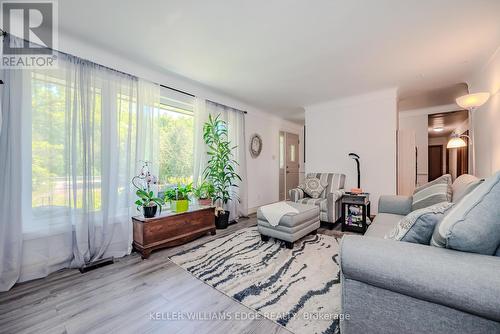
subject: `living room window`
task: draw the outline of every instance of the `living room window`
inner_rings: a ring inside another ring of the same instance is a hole
[[[160,183],[169,186],[180,184],[188,184],[192,182],[193,176],[193,161],[194,121],[194,98],[186,95],[162,88],[161,93],[159,120],[159,177]]]
[[[83,162],[80,157],[70,153],[72,149],[79,149],[83,143],[74,139],[69,141],[68,128],[68,105],[75,104],[75,94],[74,87],[68,85],[65,79],[60,77],[56,74],[45,74],[41,72],[33,71],[31,83],[31,120],[32,132],[31,145],[32,205],[34,218],[42,218],[47,215],[63,214],[72,201],[72,207],[82,208],[83,204],[82,192],[75,197],[68,196],[68,188],[70,182],[82,183],[81,176],[83,172]],[[90,132],[90,143],[93,147],[93,157],[97,162],[101,161],[101,149],[102,93],[99,87],[95,86],[91,88],[92,96],[89,100],[93,106],[94,113],[92,117],[93,125],[91,129],[76,129],[80,136]],[[95,163],[91,171],[94,176],[95,184],[91,195],[87,199],[87,203],[92,210],[96,211],[101,209],[100,190],[101,163]],[[75,180],[68,180],[67,173],[69,159],[77,159],[79,177]],[[60,208],[60,212],[50,211],[45,211],[43,207]],[[119,126],[128,126],[128,120],[120,119]],[[117,96],[117,104],[120,105],[120,99],[129,99],[131,97]],[[92,200],[88,201],[91,196]]]
[[[26,120],[31,128],[30,146],[27,152],[31,149],[31,199],[32,219],[27,219],[24,227],[24,231],[37,231],[51,225],[67,225],[65,218],[72,214],[85,210],[99,214],[104,204],[101,195],[101,169],[109,157],[102,153],[106,144],[105,127],[116,124],[116,143],[123,154],[118,155],[121,162],[117,163],[119,178],[128,180],[128,173],[134,172],[136,162],[134,156],[137,137],[136,91],[123,86],[119,83],[113,88],[103,86],[99,79],[93,82],[85,101],[92,104],[91,113],[84,116],[90,118],[89,127],[83,128],[72,120],[83,115],[69,115],[79,108],[82,98],[66,78],[67,73],[63,71],[46,72],[42,71],[31,71],[31,112]],[[159,169],[160,184],[170,187],[179,183],[186,184],[192,182],[193,170],[194,98],[162,88],[156,123],[158,134],[156,152],[152,152]],[[122,207],[128,207],[130,199],[126,195],[127,190],[125,183],[117,188],[116,199]],[[88,145],[84,152],[91,152],[87,159],[92,159],[91,169],[88,163],[82,160],[82,145]],[[117,110],[112,118],[103,111],[111,105]],[[107,125],[103,122],[107,116]]]

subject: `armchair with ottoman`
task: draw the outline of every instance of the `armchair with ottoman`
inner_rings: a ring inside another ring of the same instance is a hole
[[[317,198],[310,197],[304,189],[304,185],[302,184],[297,188],[289,190],[290,201],[302,204],[315,205],[319,207],[320,211],[320,219],[322,222],[335,223],[341,218],[341,199],[344,193],[345,174],[335,173],[307,173],[305,182],[308,179],[318,179],[324,189],[322,191]]]

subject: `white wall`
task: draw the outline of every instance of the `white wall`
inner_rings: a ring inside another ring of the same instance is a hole
[[[417,166],[417,181],[419,185],[428,182],[428,115],[424,114],[420,115],[412,115],[408,116],[403,112],[399,112],[399,130],[407,130],[414,131],[415,135],[415,140],[418,151]]]
[[[188,92],[198,97],[207,99],[239,109],[247,111],[245,131],[248,139],[246,144],[248,184],[248,207],[250,212],[254,212],[258,206],[275,202],[279,200],[279,163],[278,159],[279,153],[279,131],[286,131],[298,134],[303,144],[303,126],[298,124],[283,120],[265,111],[223,94],[201,84],[179,76],[150,68],[145,64],[138,64],[124,57],[63,34],[59,34],[59,50],[138,77]],[[263,138],[263,151],[256,160],[251,157],[248,150],[248,140],[253,133],[258,133]],[[302,144],[300,154],[303,158]]]
[[[361,171],[361,185],[364,191],[371,192],[372,212],[377,212],[379,195],[396,193],[396,140],[397,118],[397,94],[395,88],[347,98],[305,107],[307,165],[306,172],[338,172],[346,174],[346,190],[356,186],[357,180],[355,162],[347,156],[349,152],[354,152],[360,155]]]
[[[486,91],[492,94],[488,102],[473,113],[473,127],[476,155],[476,175],[479,177],[488,177],[500,169],[500,71],[500,47],[484,67],[475,73],[468,82],[470,93]]]
[[[249,213],[255,212],[259,206],[279,201],[279,132],[284,131],[298,134],[300,142],[299,149],[300,163],[300,171],[304,172],[303,161],[303,127],[294,123],[288,122],[276,117],[261,113],[248,113],[246,119],[246,133],[248,140],[252,134],[257,133],[261,136],[263,143],[262,151],[259,157],[255,159],[251,157],[248,148],[247,152],[248,197],[248,203]]]

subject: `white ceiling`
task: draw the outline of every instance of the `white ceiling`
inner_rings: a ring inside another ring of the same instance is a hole
[[[402,97],[463,82],[471,72],[484,64],[500,44],[500,0],[314,0],[275,0],[177,1],[153,0],[149,1],[117,0],[59,0],[59,27],[65,33],[159,70],[172,72],[207,85],[230,96],[290,119],[300,117],[304,106],[340,97],[391,87],[399,87]]]

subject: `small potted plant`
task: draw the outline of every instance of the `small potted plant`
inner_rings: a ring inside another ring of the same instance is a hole
[[[213,185],[209,182],[208,181],[204,181],[198,186],[193,188],[193,193],[194,197],[198,200],[198,204],[201,206],[207,206],[212,205],[212,198],[214,194],[215,190]]]
[[[161,213],[163,201],[162,199],[155,196],[153,190],[151,190],[152,187],[157,186],[158,182],[158,178],[150,172],[150,162],[144,160],[140,173],[133,178],[132,181],[133,186],[137,189],[136,194],[138,198],[135,202],[138,211],[142,210],[143,214],[145,218],[151,218],[155,216],[157,211],[157,208],[160,207],[160,213]]]
[[[162,199],[155,197],[153,191],[148,192],[139,188],[136,192],[136,194],[139,198],[135,203],[139,211],[142,207],[143,214],[145,218],[151,218],[155,216],[157,211],[158,206],[160,209],[160,214],[162,209],[162,203],[163,203]]]
[[[210,182],[214,188],[214,192],[212,198],[216,206],[215,211],[216,219],[215,223],[217,228],[222,229],[227,228],[229,223],[229,212],[224,209],[231,197],[236,197],[233,190],[234,187],[238,187],[236,181],[241,179],[239,175],[234,171],[238,164],[233,158],[233,151],[237,146],[233,147],[228,139],[227,123],[220,118],[220,114],[214,118],[210,114],[208,121],[204,124],[203,131],[203,137],[208,149],[209,160],[203,174],[204,178]]]
[[[192,191],[192,185],[190,184],[185,186],[179,185],[177,187],[168,189],[165,193],[165,201],[169,201],[171,205],[171,210],[177,212],[183,212],[188,210],[189,206],[189,195]]]

